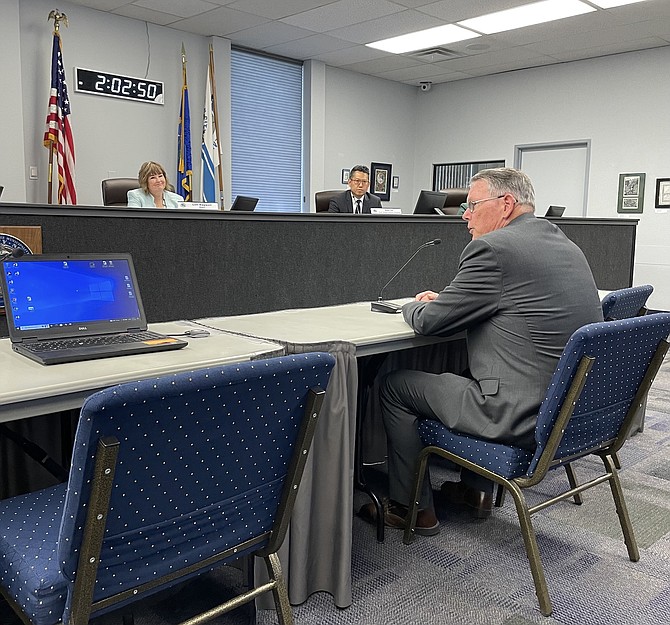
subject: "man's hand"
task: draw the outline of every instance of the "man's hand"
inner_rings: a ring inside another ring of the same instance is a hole
[[[438,293],[431,291],[425,291],[417,294],[415,297],[415,301],[428,302],[433,300],[438,297]]]

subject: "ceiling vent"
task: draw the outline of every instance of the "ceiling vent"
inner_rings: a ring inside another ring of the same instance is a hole
[[[414,52],[408,55],[427,63],[435,63],[435,62],[448,60],[460,57],[460,54],[450,49],[439,47],[427,49]]]

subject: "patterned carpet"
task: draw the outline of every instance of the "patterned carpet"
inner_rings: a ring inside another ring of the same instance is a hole
[[[401,532],[389,530],[384,544],[376,543],[374,528],[355,518],[353,554],[353,605],[346,609],[336,609],[328,593],[315,594],[293,611],[296,625],[402,624],[545,625],[609,625],[613,624],[652,625],[669,622],[670,608],[670,359],[666,359],[649,396],[644,432],[633,437],[620,452],[622,483],[642,557],[638,563],[629,562],[608,486],[602,485],[585,493],[581,508],[565,502],[535,514],[534,521],[555,613],[549,618],[540,615],[511,497],[486,522],[473,522],[465,512],[442,509],[437,510],[443,527],[438,537],[417,537],[411,546],[402,545]],[[242,574],[234,569],[187,585],[180,591],[152,601],[136,611],[136,625],[169,625],[187,617],[191,608],[204,607],[203,602],[221,592],[225,585],[241,585]],[[565,483],[565,473],[555,470],[536,492],[547,496]],[[239,611],[211,621],[217,625],[247,624],[247,612]],[[600,461],[585,459],[576,464],[578,478],[588,477]],[[276,624],[274,611],[259,611],[258,625]],[[110,616],[93,621],[96,625],[120,624],[120,616]],[[9,623],[0,610],[0,623]],[[357,504],[366,500],[358,493]],[[446,477],[442,471],[436,482]]]

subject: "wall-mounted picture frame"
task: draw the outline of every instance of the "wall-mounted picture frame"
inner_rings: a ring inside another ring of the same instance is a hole
[[[399,187],[399,176],[393,176],[392,179],[392,189],[398,189]]]
[[[376,163],[372,162],[370,168],[370,192],[375,195],[376,195],[383,201],[389,201],[390,199],[392,164]]]
[[[670,208],[670,178],[657,178],[656,180],[655,208],[663,208],[667,209]]]
[[[645,181],[646,173],[627,173],[619,175],[618,198],[617,213],[643,213],[643,205]]]
[[[350,176],[350,169],[342,169],[341,172],[341,183],[343,184],[347,184]]]

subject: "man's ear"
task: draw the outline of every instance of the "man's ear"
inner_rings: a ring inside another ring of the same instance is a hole
[[[504,209],[503,209],[505,217],[509,217],[514,210],[517,203],[515,198],[510,193],[506,193],[504,197]]]

